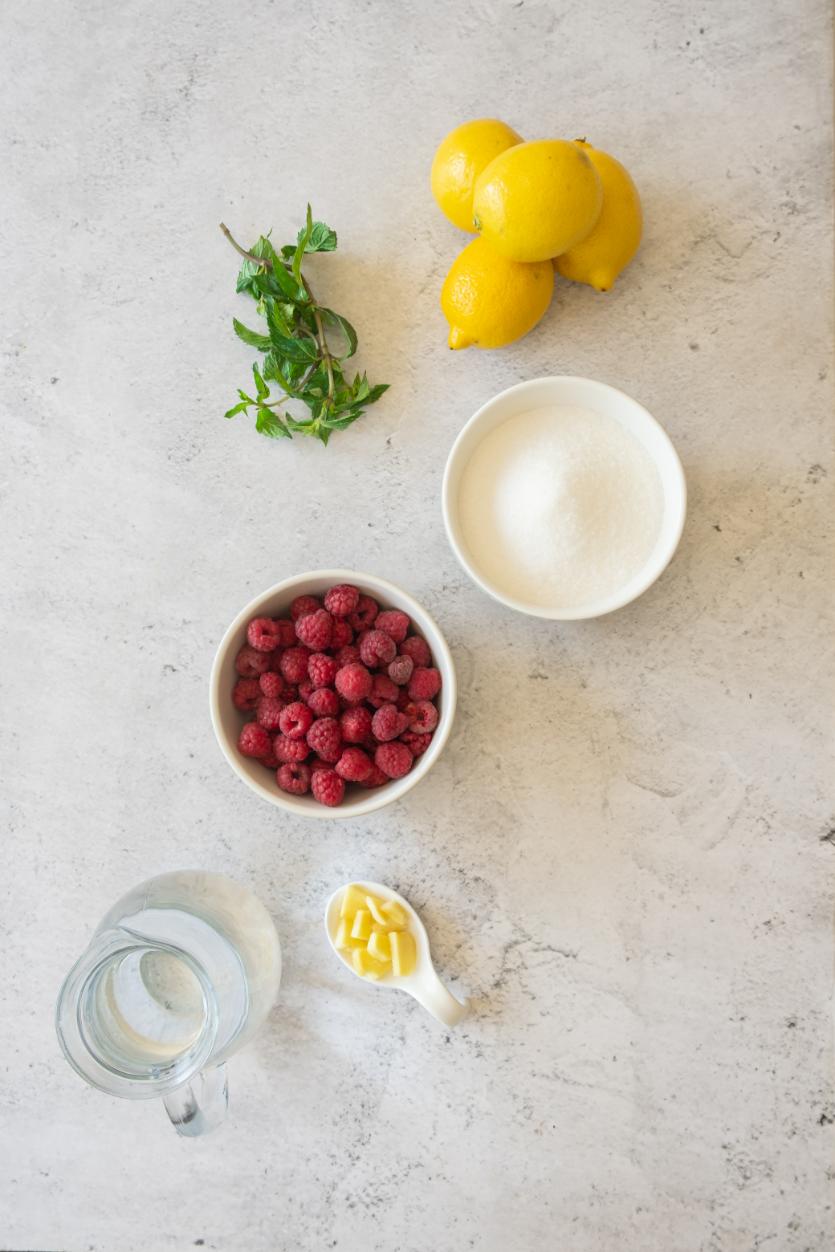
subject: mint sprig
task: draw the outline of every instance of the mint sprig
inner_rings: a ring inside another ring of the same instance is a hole
[[[308,204],[305,224],[299,231],[296,243],[275,249],[268,236],[261,236],[250,249],[244,249],[222,222],[220,228],[243,260],[237,277],[236,292],[250,295],[266,325],[255,330],[233,317],[234,332],[245,344],[262,354],[262,360],[253,364],[254,396],[239,389],[239,401],[224,414],[227,420],[254,409],[256,430],[269,438],[291,438],[295,433],[313,436],[326,445],[332,433],[346,428],[359,418],[388,388],[388,384],[370,385],[364,372],[348,380],[342,364],[357,351],[357,333],[345,317],[318,303],[301,268],[306,253],[335,251],[337,234],[323,222],[314,221]],[[287,407],[288,400],[299,402],[309,410],[309,416],[294,416]]]

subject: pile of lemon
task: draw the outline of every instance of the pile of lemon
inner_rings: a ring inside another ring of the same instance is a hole
[[[497,119],[481,119],[461,125],[444,138],[435,155],[431,173],[432,192],[441,210],[455,226],[478,235],[458,256],[448,273],[441,292],[441,306],[450,327],[449,346],[455,350],[468,347],[494,348],[508,344],[528,333],[539,321],[551,303],[555,270],[567,279],[587,284],[599,291],[607,291],[638,250],[642,228],[641,198],[627,170],[613,157],[582,140],[545,140],[526,142],[510,127]]]

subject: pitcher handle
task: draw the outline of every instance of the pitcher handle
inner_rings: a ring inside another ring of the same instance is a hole
[[[195,1137],[215,1130],[226,1118],[228,1106],[228,1087],[225,1063],[204,1069],[190,1081],[163,1098],[163,1102],[168,1115],[178,1134],[185,1137]]]

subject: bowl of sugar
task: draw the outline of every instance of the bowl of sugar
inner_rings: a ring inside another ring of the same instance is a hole
[[[442,491],[443,516],[450,544],[463,568],[480,588],[504,605],[524,613],[553,620],[578,620],[598,617],[631,603],[654,583],[672,559],[682,533],[686,510],[686,484],[679,456],[661,425],[635,400],[605,383],[579,377],[555,376],[522,382],[493,397],[469,419],[454,443],[446,465]]]

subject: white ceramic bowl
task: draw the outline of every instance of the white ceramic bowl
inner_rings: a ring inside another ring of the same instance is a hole
[[[447,460],[442,489],[443,516],[450,544],[461,565],[477,585],[496,600],[522,613],[554,620],[579,620],[601,616],[625,605],[640,596],[662,574],[678,546],[686,515],[686,484],[680,460],[666,432],[647,410],[621,391],[601,382],[573,376],[552,376],[520,383],[496,395],[474,413],[458,435]],[[654,549],[644,568],[613,595],[579,606],[551,608],[515,599],[480,570],[464,540],[457,503],[463,474],[479,442],[505,421],[530,410],[551,405],[578,405],[614,419],[639,440],[655,461],[662,484],[664,503],[661,529]]]
[[[217,650],[210,678],[210,703],[212,723],[223,754],[237,775],[263,798],[282,809],[306,817],[323,819],[346,818],[370,813],[402,797],[428,773],[440,755],[450,733],[456,705],[456,679],[450,650],[435,620],[401,588],[378,577],[347,570],[336,569],[315,571],[287,578],[261,594],[244,607],[226,631]],[[254,616],[288,616],[291,601],[300,594],[322,595],[332,584],[351,583],[378,601],[383,608],[400,609],[409,615],[417,632],[425,638],[443,682],[438,699],[439,721],[428,750],[417,759],[409,774],[370,790],[349,786],[342,805],[327,808],[309,796],[292,796],[279,789],[274,774],[254,760],[242,756],[236,748],[240,728],[249,718],[232,704],[231,693],[238,676],[234,664],[238,652],[246,642],[246,627]]]

